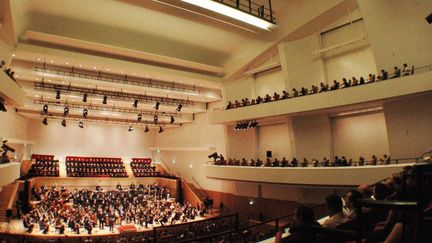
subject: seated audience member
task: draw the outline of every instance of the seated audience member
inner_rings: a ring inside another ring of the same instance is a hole
[[[364,157],[361,156],[359,159],[358,166],[364,166],[365,165],[365,161]]]
[[[378,161],[377,157],[374,155],[372,156],[371,165],[377,165],[377,161]]]
[[[237,100],[235,100],[234,104],[235,108],[237,108],[241,107],[241,103]]]
[[[359,82],[355,77],[352,77],[352,84],[350,85],[354,86],[356,86],[360,83]]]
[[[274,92],[273,99],[274,100],[279,100],[280,99],[280,95],[278,93]]]
[[[368,78],[368,83],[375,82],[375,75],[371,74],[372,73],[369,73]]]
[[[259,104],[263,102],[263,98],[259,96],[258,96],[256,100],[256,104]]]
[[[301,95],[299,96],[304,96],[308,94],[308,90],[304,87],[302,87],[299,93]]]
[[[245,158],[242,158],[241,165],[242,166],[247,166],[248,164]]]
[[[313,167],[319,167],[319,161],[316,159],[312,159]]]
[[[257,159],[256,164],[254,164],[258,167],[261,167],[263,163],[260,159]]]
[[[254,159],[251,159],[251,161],[249,165],[250,166],[255,166],[256,163]]]
[[[310,94],[317,94],[318,92],[318,87],[314,85],[312,85],[310,92]]]
[[[290,166],[293,167],[298,167],[298,160],[294,157],[290,163]]]
[[[305,158],[304,158],[302,163],[302,167],[308,167],[308,160]]]
[[[244,98],[242,100],[241,98],[240,104],[241,102],[241,106],[246,106],[246,103]]]
[[[294,88],[292,89],[293,93],[293,97],[298,97],[299,96],[299,92]]]
[[[272,167],[272,163],[270,159],[271,158],[267,158],[266,160],[265,167]]]
[[[333,84],[330,88],[330,90],[335,90],[339,89],[340,86],[339,81],[338,83],[335,79],[333,82]]]
[[[256,104],[256,100],[254,99],[251,100],[251,105],[255,105]]]
[[[4,60],[3,59],[0,63],[0,70],[4,70],[2,69],[4,68],[6,64]]]
[[[383,158],[380,159],[380,163],[383,165],[387,165],[391,164],[391,160],[390,155],[389,157],[386,153],[385,155],[384,153]]]
[[[326,157],[324,157],[322,163],[324,167],[329,167],[330,165],[330,160]]]
[[[342,156],[340,166],[348,166],[348,163],[345,157],[346,156]]]
[[[357,191],[358,191],[362,194],[362,198],[367,199],[371,198],[373,193],[371,192],[373,191],[369,185],[368,185],[362,184],[364,185],[359,185],[357,189]]]
[[[270,95],[268,94],[267,93],[264,99],[264,102],[271,102],[272,100]]]
[[[320,84],[320,88],[319,93],[323,92],[328,91],[328,85],[327,85],[322,82]]]
[[[388,78],[388,72],[383,69],[381,71],[381,75],[376,78],[379,80],[387,80]]]
[[[365,81],[363,77],[360,77],[359,84],[360,85],[366,84],[365,83]]]
[[[250,102],[248,98],[245,98],[245,104],[246,106],[250,105]]]
[[[347,88],[351,86],[351,84],[345,77],[344,79],[343,77],[342,82],[343,87],[341,88]]]
[[[409,69],[407,64],[405,62],[403,65],[402,71],[401,71],[403,76],[411,75],[410,74],[411,70]]]
[[[315,225],[320,226],[315,220],[314,213],[312,209],[304,206],[299,206],[295,211],[294,218],[293,222],[289,225],[289,232],[291,234],[287,237],[282,239],[281,242],[286,243],[302,243],[313,242],[313,234],[310,228],[311,225]]]
[[[283,157],[281,163],[281,167],[287,167],[289,163],[286,158],[287,157]]]
[[[289,94],[284,90],[282,92],[282,99],[286,99],[289,98]]]
[[[357,212],[356,213],[355,201],[362,198],[362,194],[356,190],[351,190],[344,196],[343,201],[344,199],[344,206],[343,210],[345,214],[350,220],[356,218]]]
[[[227,107],[226,106],[227,111],[228,109],[232,109],[233,107],[233,105],[231,101],[229,101]]]
[[[394,67],[393,76],[392,75],[391,79],[400,77],[401,75],[401,70],[396,66]]]
[[[343,213],[342,208],[342,199],[338,195],[332,194],[333,195],[329,195],[326,199],[326,205],[328,210],[329,216],[329,218],[324,222],[322,226],[328,228],[337,228],[339,225],[344,223],[348,221],[350,219]]]
[[[372,197],[376,200],[386,200],[388,196],[390,196],[393,192],[386,184],[382,183],[378,183],[374,186],[373,190],[373,194]]]
[[[342,160],[337,156],[335,156],[333,164],[333,166],[341,166],[342,162]]]
[[[275,158],[272,164],[274,168],[275,167],[279,167],[280,165],[280,161],[276,158]]]

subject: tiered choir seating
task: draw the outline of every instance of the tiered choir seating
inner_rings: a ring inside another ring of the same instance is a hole
[[[31,177],[46,177],[44,176],[53,177],[58,177],[59,175],[59,162],[58,160],[54,160],[54,156],[53,155],[49,155],[33,154],[31,158],[33,159],[31,160],[36,160],[34,164],[32,164],[28,174]]]
[[[150,158],[132,158],[132,160],[130,164],[132,170],[135,177],[147,177],[160,176],[160,172],[155,170],[157,168],[156,167],[151,165],[151,161],[152,162]]]
[[[126,170],[121,158],[115,158],[93,157],[86,157],[66,156],[66,162],[67,176],[70,177],[128,177]]]

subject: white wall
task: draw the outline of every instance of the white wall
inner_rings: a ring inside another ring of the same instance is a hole
[[[281,124],[267,125],[258,127],[258,145],[259,143],[258,152],[258,157],[262,160],[266,160],[266,151],[272,151],[272,157],[275,158],[281,159],[285,156],[288,160],[292,155],[291,151],[290,134],[293,131],[289,131],[289,127],[287,123],[283,123]]]
[[[358,0],[359,7],[365,20],[366,27],[375,58],[377,67],[379,70],[383,68],[392,71],[392,67],[396,65],[401,67],[404,62],[405,64],[419,66],[431,64],[432,60],[432,47],[431,43],[432,37],[431,25],[426,22],[425,17],[431,13],[432,9],[432,1],[424,0],[414,0],[410,1],[402,0],[382,0],[378,1],[362,0]]]
[[[332,118],[333,147],[334,155],[339,157],[344,156],[348,159],[351,158],[355,161],[362,155],[366,160],[370,160],[372,155],[376,155],[379,159],[384,154],[389,154],[389,149],[386,125],[383,111],[370,114],[362,114],[350,116]]]
[[[345,77],[345,78],[350,79],[354,76],[358,79],[362,76],[366,79],[369,73],[377,73],[375,61],[372,50],[372,49],[366,40],[361,42],[353,44],[333,51],[326,52],[323,57],[324,59],[328,81],[332,83],[332,80],[340,80]],[[357,38],[365,36],[367,37],[367,33],[363,21],[361,20],[352,24],[341,27],[321,34],[323,48],[329,47]]]
[[[144,128],[138,128],[137,126],[133,132],[128,132],[128,126],[110,125],[87,123],[84,122],[84,129],[79,128],[76,122],[69,121],[66,128],[61,126],[61,121],[52,120],[48,120],[48,126],[42,124],[41,119],[33,119],[29,120],[28,133],[31,141],[32,139],[35,143],[31,152],[42,154],[52,154],[58,159],[64,161],[66,156],[89,156],[112,157],[122,157],[124,162],[130,162],[130,158],[137,157],[151,157],[151,153],[147,148],[153,146],[154,135],[157,131],[152,129],[150,133],[144,133]]]
[[[284,89],[285,91],[285,83],[282,75],[282,71],[278,69],[274,71],[269,71],[258,75],[255,79],[256,92],[256,96],[260,96],[263,97],[267,94],[268,94],[273,97],[274,92],[281,94]]]
[[[325,80],[323,69],[324,68],[322,59],[313,55],[313,52],[320,49],[319,36],[317,32],[299,40],[281,43],[279,47],[280,54],[282,61],[284,73],[287,79],[287,86],[290,91],[294,88],[298,89],[302,87],[310,88],[312,84],[317,86],[320,82]]]
[[[329,157],[331,154],[331,128],[329,119],[327,114],[318,114],[314,115],[293,117],[293,126],[294,132],[296,153],[295,155],[299,161],[304,158],[306,158],[309,160],[314,159],[322,159],[324,156]]]
[[[257,158],[258,154],[257,148],[258,142],[257,135],[258,137],[257,128],[253,129],[239,130],[235,131],[233,129],[235,125],[228,125],[226,129],[227,129],[227,137],[228,145],[227,158],[233,158],[240,159],[244,157],[247,159]]]
[[[388,102],[384,104],[385,121],[387,126],[389,145],[389,151],[393,158],[411,158],[418,157],[423,153],[432,149],[432,128],[431,124],[432,118],[432,96],[429,92],[428,94],[414,98]]]
[[[6,138],[10,138],[24,140],[28,140],[27,130],[28,124],[27,119],[17,113],[13,107],[7,106],[8,111],[6,112],[0,112],[0,137]]]

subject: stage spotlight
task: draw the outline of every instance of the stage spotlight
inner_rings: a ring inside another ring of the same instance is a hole
[[[7,110],[4,104],[4,101],[0,99],[0,112],[7,112]]]
[[[176,110],[178,112],[180,112],[182,108],[182,104],[179,104]]]
[[[162,133],[164,131],[161,125],[160,128],[159,133]]]
[[[154,123],[158,123],[158,116],[156,115],[154,115]]]
[[[66,117],[69,113],[69,109],[70,108],[66,107],[64,109],[64,114]]]
[[[66,121],[67,120],[63,119],[61,125],[64,127],[66,127]]]
[[[157,111],[158,110],[160,105],[160,103],[161,102],[157,101],[154,107]]]
[[[43,119],[43,124],[46,125],[48,125],[48,121],[46,117]]]
[[[84,118],[87,117],[88,113],[88,111],[89,110],[85,109],[83,111],[83,116]]]
[[[105,94],[103,98],[102,104],[107,104],[107,97]]]
[[[79,121],[78,126],[81,128],[85,127],[84,126],[82,121]]]
[[[133,126],[131,125],[130,124],[128,131],[130,132],[134,130]]]
[[[258,124],[259,122],[255,120],[254,121],[250,123],[249,127],[251,128],[255,128]]]
[[[56,93],[56,99],[60,99],[61,98],[60,94],[61,94],[60,90],[57,90]]]
[[[140,122],[142,119],[142,114],[138,114],[137,116],[137,120]]]
[[[175,121],[174,117],[172,115],[170,119],[170,124],[174,123]]]
[[[135,99],[133,105],[133,107],[137,108],[139,100],[137,99]]]
[[[46,114],[48,113],[48,105],[45,104],[43,107],[43,113]]]
[[[83,100],[81,101],[86,102],[87,102],[87,96],[88,96],[86,92],[83,96]]]
[[[145,133],[149,132],[149,129],[147,125],[144,131]]]

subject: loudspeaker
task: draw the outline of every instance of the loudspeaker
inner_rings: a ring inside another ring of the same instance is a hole
[[[432,12],[430,15],[426,17],[426,21],[430,24],[432,23]]]
[[[266,157],[271,158],[272,156],[272,151],[266,151]]]

